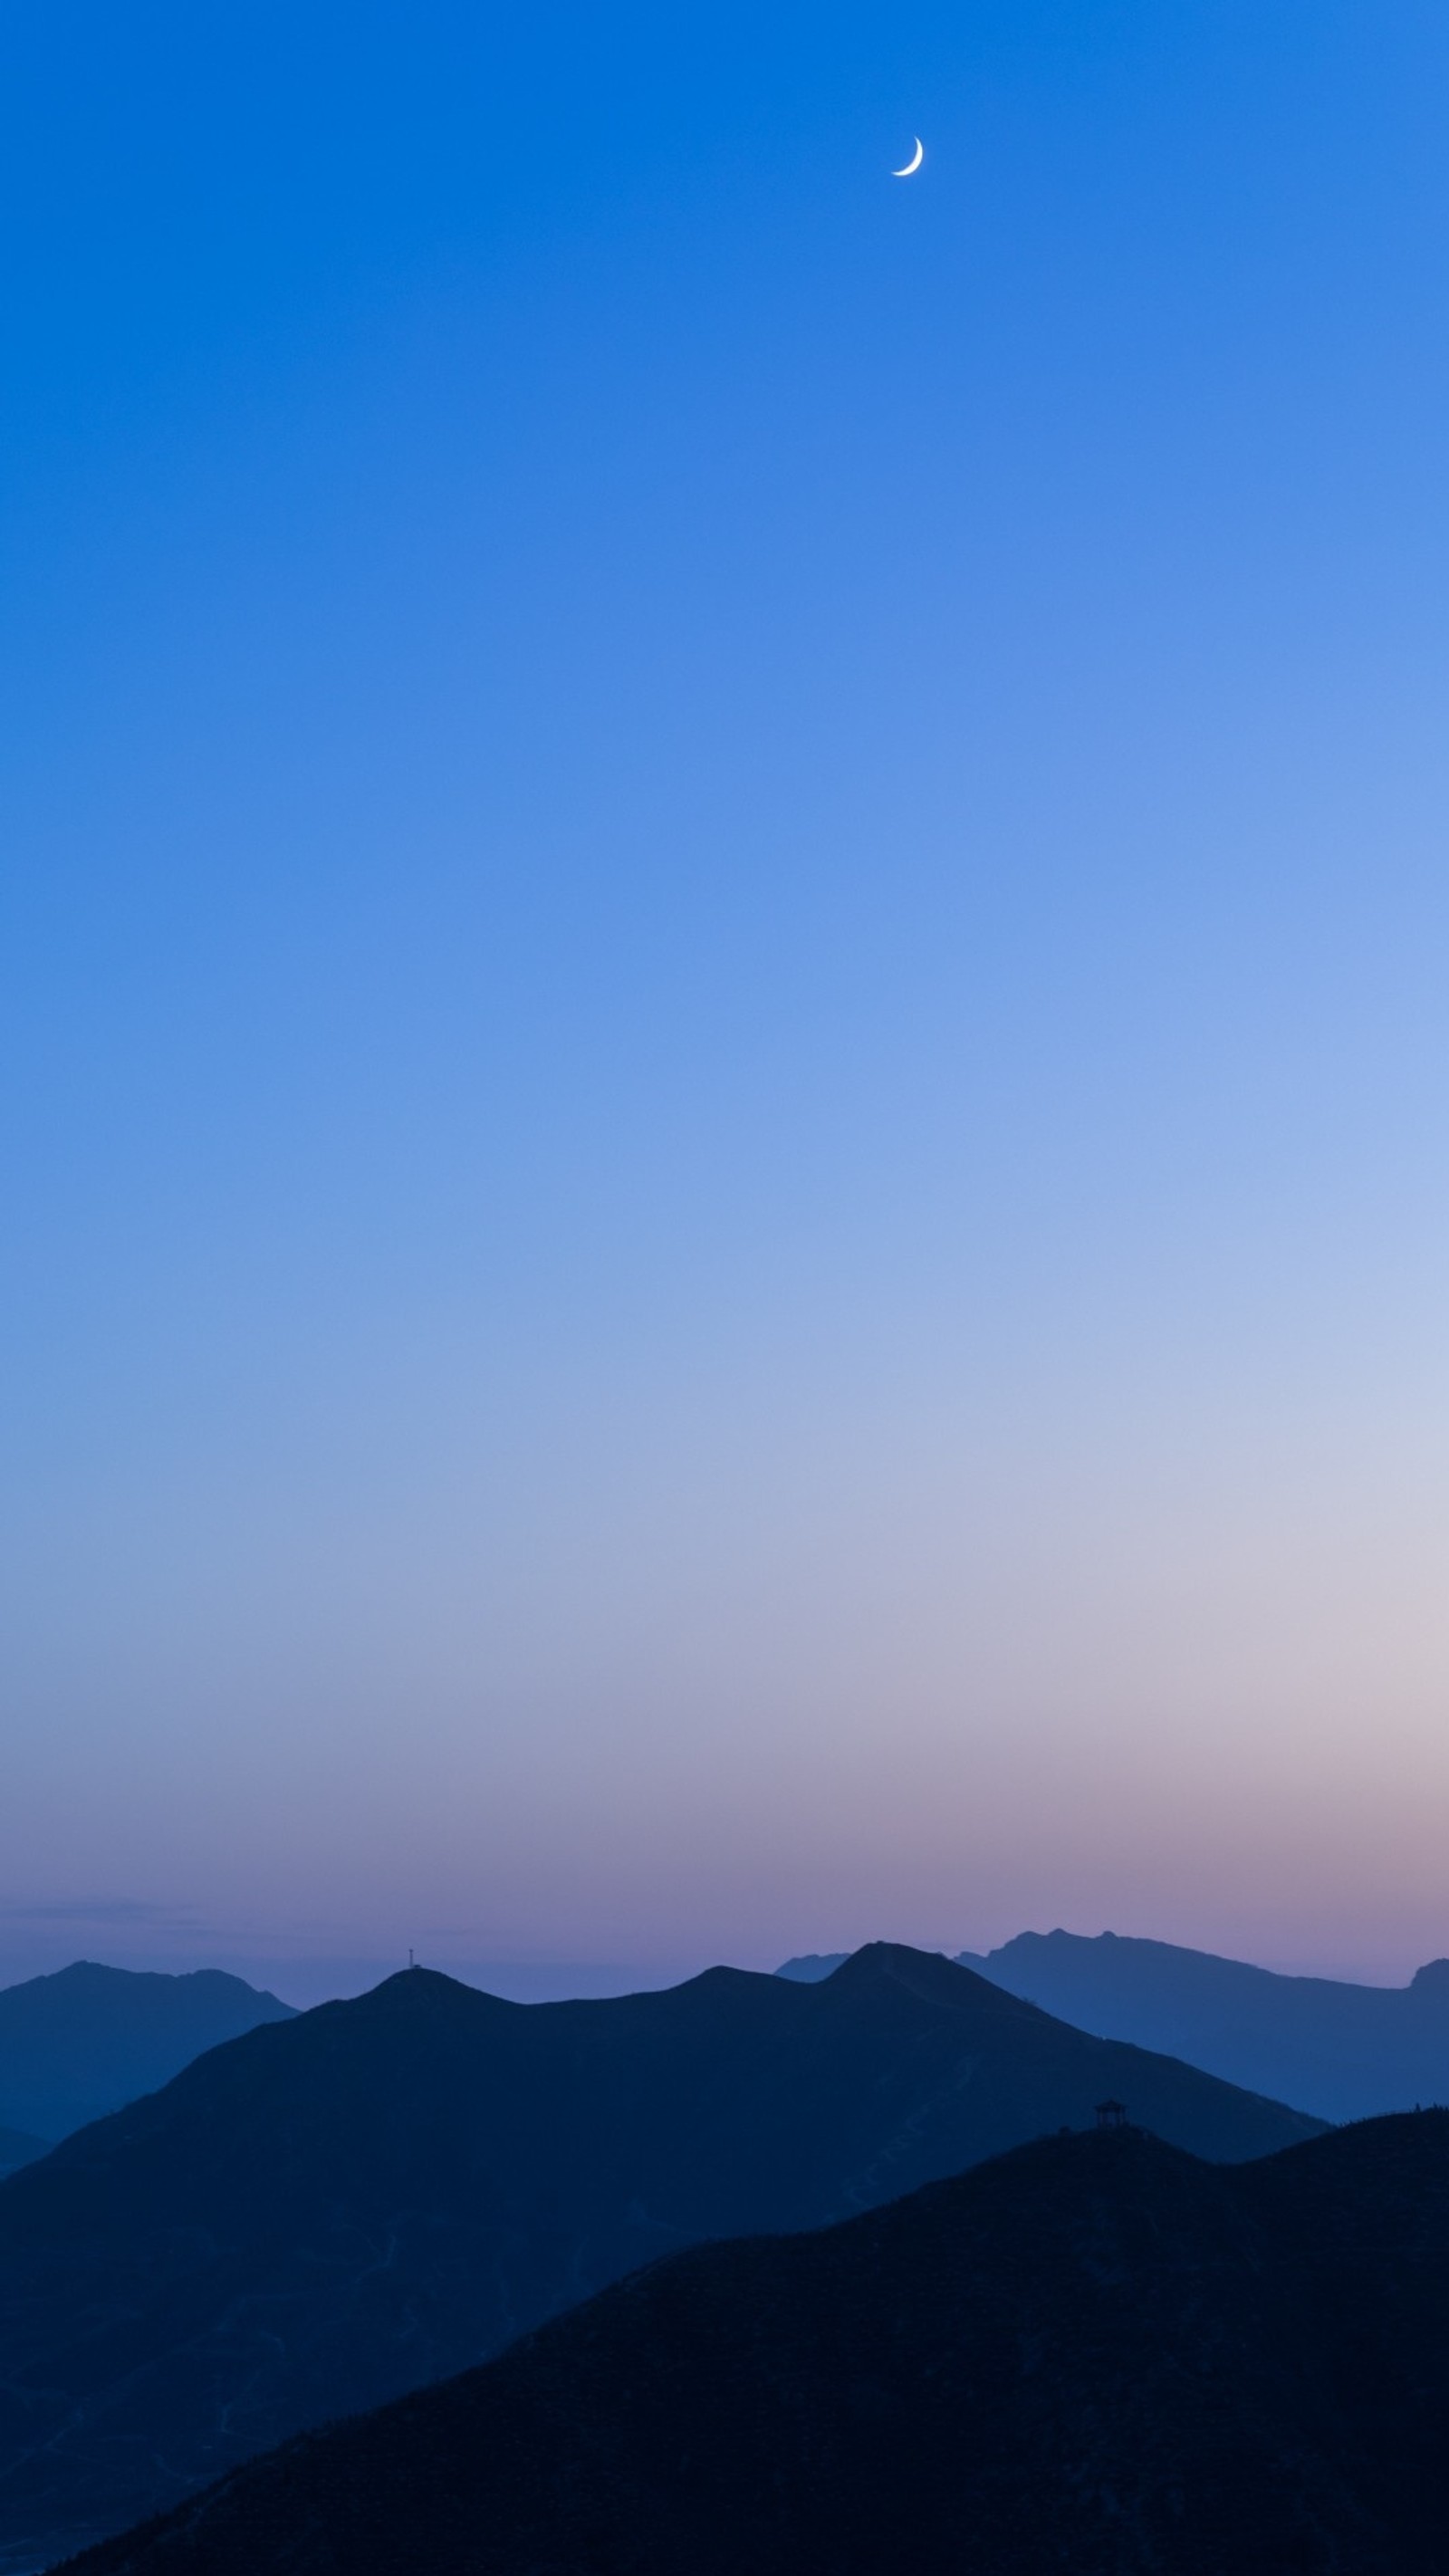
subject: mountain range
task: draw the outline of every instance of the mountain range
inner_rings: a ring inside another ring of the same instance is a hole
[[[1449,2508],[1449,2115],[1432,2113],[1355,2126],[1254,2164],[1211,2167],[1134,2130],[1051,2138],[822,2233],[703,2247],[653,2266],[519,2343],[502,2359],[397,2405],[286,2446],[162,2521],[82,2557],[71,2576],[634,2576],[871,2576],[966,2569],[983,2576],[1441,2576]]]
[[[959,1963],[1084,2030],[1183,2058],[1235,2084],[1298,2104],[1327,2120],[1337,2122],[1449,2101],[1449,1959],[1422,1966],[1406,1988],[1383,1988],[1317,1977],[1291,1976],[1167,1943],[1105,1934],[1090,1939],[1060,1931],[1023,1934],[985,1955],[959,1953]],[[832,1975],[848,1954],[809,1954],[790,1960],[776,1973],[791,1980],[818,1982]]]
[[[1016,1995],[1089,2030],[1178,2055],[1248,2089],[1272,2091],[1335,2122],[1449,2101],[1449,1959],[1422,1966],[1406,1988],[1384,1988],[1314,1977],[1291,1976],[1165,1943],[1105,1934],[1091,1940],[1059,1931],[1022,1934],[983,1959],[963,1961]]]
[[[651,2258],[702,2239],[811,2228],[885,2202],[1044,2132],[1091,2127],[1099,2101],[1116,2096],[1163,2139],[1211,2159],[1247,2159],[1316,2134],[1319,2124],[1174,2061],[1084,2035],[943,1958],[875,1944],[818,1987],[721,1968],[665,1992],[569,2004],[509,2004],[421,1969],[402,1973],[364,1997],[259,2028],[199,2059],[167,2086],[0,2183],[0,2566],[31,2567],[172,2501],[286,2435],[460,2370]]]
[[[292,2018],[292,2008],[236,1977],[213,1969],[178,1975],[136,1972],[80,1961],[61,1971],[0,1989],[0,2132],[12,2130],[31,2154],[168,2082],[198,2055],[258,2025]],[[0,2135],[0,2171],[5,2170],[5,2144]],[[11,2151],[11,2165],[28,2160]]]

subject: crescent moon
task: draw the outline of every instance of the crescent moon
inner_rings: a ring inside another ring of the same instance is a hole
[[[891,175],[901,178],[912,176],[920,169],[924,156],[924,147],[920,138],[916,138],[913,156],[903,168],[892,171]]]

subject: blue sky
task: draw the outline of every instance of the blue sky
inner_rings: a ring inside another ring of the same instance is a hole
[[[8,13],[0,94],[0,1127],[8,1218],[0,1248],[0,1526],[10,1784],[0,1822],[15,1967],[82,1947],[247,1955],[749,1961],[886,1933],[973,1946],[1058,1919],[1390,1974],[1449,1944],[1440,1861],[1449,1813],[1445,1301],[1449,29],[1425,6],[571,9],[52,6]]]

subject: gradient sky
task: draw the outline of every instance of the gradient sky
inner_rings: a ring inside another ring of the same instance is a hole
[[[572,1962],[580,1976],[898,1938],[981,1947],[1027,1925],[1148,1932],[1268,1960],[1396,1977],[1449,1939],[1449,20],[1407,0],[783,0],[511,9],[402,0],[12,0],[0,46],[0,1140],[1,1969],[68,1958]]]

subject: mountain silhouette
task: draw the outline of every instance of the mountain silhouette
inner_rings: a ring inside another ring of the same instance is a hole
[[[980,1960],[967,1954],[960,1963],[1082,2028],[1186,2058],[1234,2083],[1299,2103],[1327,2119],[1338,2121],[1449,2101],[1449,1959],[1423,1966],[1405,1988],[1378,1988],[1319,1978],[1290,1976],[1165,1943],[1112,1935],[1084,1938],[1059,1930],[1048,1934],[1024,1933]]]
[[[234,1976],[213,1970],[177,1975],[128,1971],[80,1961],[63,1970],[0,1990],[0,2125],[52,2143],[168,2082],[201,2053],[260,2024],[292,2018],[292,2008]]]
[[[810,1953],[795,1956],[781,1964],[773,1973],[792,1982],[808,1983],[822,1982],[843,1965],[851,1954],[846,1952],[828,1954]]]
[[[517,2006],[420,1970],[212,2051],[165,2088],[0,2184],[0,2545],[19,2566],[135,2519],[293,2431],[459,2370],[652,2257],[704,2238],[808,2228],[881,2203],[1041,2132],[1090,2125],[1102,2097],[1116,2094],[1161,2135],[1214,2158],[1247,2158],[1315,2133],[1317,2124],[1175,2062],[1086,2037],[940,1957],[876,1944],[817,1987],[719,1968],[673,1990],[602,2001]]]
[[[1449,2117],[1439,2112],[1364,2124],[1249,2166],[1212,2167],[1135,2130],[1051,2138],[821,2234],[708,2246],[657,2264],[541,2330],[483,2369],[272,2453],[173,2516],[81,2558],[71,2576],[562,2576],[865,2576],[964,2569],[983,2576],[1442,2576],[1449,2501]]]
[[[50,2141],[7,2127],[0,2127],[0,2178],[49,2152]]]

